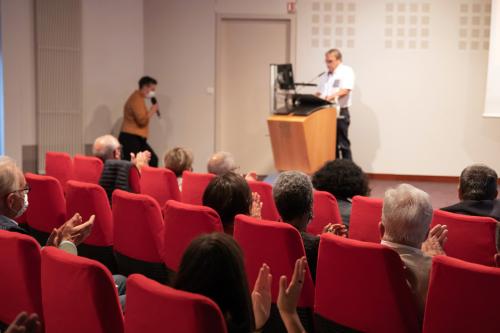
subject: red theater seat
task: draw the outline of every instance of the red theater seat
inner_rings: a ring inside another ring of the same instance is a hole
[[[240,214],[235,217],[234,237],[241,247],[244,254],[245,266],[249,285],[253,286],[263,262],[269,265],[273,276],[272,289],[272,303],[276,304],[279,288],[279,277],[285,274],[290,282],[296,260],[306,255],[300,233],[292,226],[286,223],[262,220],[256,219],[252,217]],[[303,322],[307,330],[311,330],[312,320],[312,310],[314,303],[314,284],[309,270],[307,270],[301,296],[298,303]],[[277,330],[281,325],[281,320],[279,315],[275,316],[271,315],[270,322],[268,323],[270,332]]]
[[[278,221],[280,218],[279,214],[275,205],[272,190],[272,186],[267,183],[259,181],[248,181],[248,184],[252,192],[256,192],[260,195],[261,201],[263,204],[261,213],[262,219],[267,220],[274,221]]]
[[[349,238],[369,242],[380,243],[380,233],[378,224],[381,222],[383,202],[383,199],[358,196],[354,196],[352,202],[352,207],[349,226]]]
[[[66,187],[67,219],[71,218],[75,213],[79,213],[85,221],[89,219],[91,215],[95,215],[94,225],[91,233],[78,248],[79,255],[99,261],[107,267],[113,272],[116,272],[116,264],[113,252],[113,220],[111,208],[105,192],[101,186],[94,184],[75,181],[68,181]]]
[[[73,175],[73,162],[70,155],[68,153],[60,152],[46,152],[45,164],[45,171],[46,175],[56,178],[60,183],[63,188],[68,180],[72,179]]]
[[[500,332],[500,322],[498,314],[500,307],[500,269],[467,262],[446,256],[436,256],[433,261],[424,319],[424,333],[440,333],[444,332],[465,333],[471,332],[492,333]]]
[[[329,223],[339,224],[343,224],[340,213],[337,201],[335,197],[331,194],[327,192],[323,191],[314,191],[313,206],[313,218],[307,227],[307,232],[313,234],[317,235],[322,233],[324,227]]]
[[[181,198],[182,202],[191,204],[202,205],[202,200],[205,189],[209,183],[215,176],[215,175],[207,173],[196,173],[187,171],[183,171],[183,177]]]
[[[0,297],[1,301],[0,310],[0,322],[6,324],[10,324],[22,310],[30,313],[36,313],[43,319],[40,279],[40,248],[38,244],[32,237],[14,232],[0,230],[0,274],[2,281],[0,284]]]
[[[90,156],[76,155],[73,162],[74,168],[74,179],[78,181],[96,184],[98,184],[103,170],[103,162],[99,158]]]
[[[329,332],[336,331],[339,327],[353,329],[358,331],[379,333],[388,332],[419,332],[417,305],[407,284],[402,261],[396,252],[382,245],[348,239],[329,234],[322,234],[320,244],[316,280],[315,308],[317,332]]]
[[[217,305],[211,300],[205,296],[177,290],[158,283],[138,274],[134,274],[127,280],[127,307],[125,319],[125,333],[161,332],[208,333],[226,333],[226,328],[224,318]]]
[[[70,254],[53,247],[46,247],[42,250],[41,261],[41,272],[42,294],[46,332],[57,333],[64,333],[68,332],[77,333],[123,333],[123,319],[116,286],[110,272],[99,262]]]
[[[134,273],[140,273],[159,281],[166,282],[167,275],[161,255],[163,247],[163,221],[161,211],[157,202],[152,198],[146,195],[130,193],[122,190],[114,190],[112,198],[112,207],[114,226],[114,250],[118,261],[119,271],[123,274],[128,275]]]
[[[161,208],[168,200],[175,200],[180,201],[180,193],[176,176],[171,170],[164,168],[143,167],[141,171],[140,185],[142,194],[146,194],[156,199]]]
[[[31,189],[28,195],[29,199],[29,207],[26,212],[28,225],[32,234],[39,242],[43,247],[48,237],[52,230],[62,225],[66,220],[66,204],[62,188],[59,182],[56,178],[48,176],[44,176],[27,173],[25,178]]]
[[[183,203],[172,200],[168,200],[164,208],[164,223],[163,242],[164,246],[163,253],[163,260],[167,267],[173,271],[177,271],[184,252],[193,239],[202,234],[216,232],[223,232],[223,228],[218,214],[212,209],[208,207]]]
[[[497,252],[496,244],[497,222],[495,219],[488,217],[483,217],[462,215],[439,210],[435,210],[431,226],[432,227],[438,224],[447,225],[448,231],[448,239],[444,245],[445,253],[449,256],[467,261],[490,266],[496,266],[494,257]]]

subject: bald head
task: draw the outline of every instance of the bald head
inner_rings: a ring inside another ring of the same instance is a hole
[[[121,147],[119,141],[113,136],[108,134],[97,138],[94,142],[93,147],[93,155],[99,158],[104,161],[111,159],[121,159]]]
[[[207,172],[217,175],[222,175],[226,173],[232,171],[236,171],[237,167],[235,163],[234,158],[231,153],[221,151],[216,153],[212,155],[207,164]]]

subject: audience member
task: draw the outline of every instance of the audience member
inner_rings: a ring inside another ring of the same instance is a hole
[[[261,218],[262,203],[260,197],[257,193],[252,193],[246,180],[241,176],[233,172],[227,172],[212,179],[206,188],[203,194],[203,205],[214,209],[220,216],[224,229],[225,233],[232,235],[233,233],[234,219],[236,215],[241,214],[250,215],[257,218]]]
[[[415,297],[421,315],[422,317],[428,288],[430,270],[433,256],[438,255],[444,255],[443,245],[447,238],[447,229],[445,225],[438,225],[429,231],[433,210],[428,193],[407,184],[401,184],[395,188],[386,190],[383,205],[382,220],[379,225],[382,240],[381,244],[388,246],[399,254],[407,272],[408,283]]]
[[[167,152],[164,157],[164,166],[174,172],[177,178],[178,184],[180,189],[182,190],[182,175],[184,171],[194,171],[192,166],[193,162],[193,156],[192,152],[188,150],[181,147],[175,147]]]
[[[208,173],[211,173],[217,175],[222,175],[228,172],[235,172],[240,168],[236,164],[234,158],[232,154],[228,152],[221,151],[213,154],[209,160],[207,164],[207,169]],[[252,171],[245,175],[244,176],[246,180],[255,181],[257,180],[257,176],[256,172]]]
[[[461,174],[458,189],[458,197],[460,202],[442,209],[442,210],[454,213],[467,215],[478,216],[491,217],[499,221],[497,225],[497,248],[500,250],[500,200],[497,199],[498,194],[497,185],[498,176],[494,170],[483,164],[474,164],[464,169]]]
[[[30,189],[21,170],[20,170],[12,159],[6,156],[0,156],[0,196],[4,199],[0,201],[0,230],[29,234],[29,232],[21,227],[14,219],[22,215],[27,209],[29,204],[28,199],[28,193]],[[91,216],[89,220],[83,223],[81,216],[76,213],[71,219],[58,228],[54,229],[51,233],[47,241],[46,246],[54,246],[62,248],[71,253],[76,253],[76,246],[80,244],[90,233],[95,216]]]
[[[315,281],[316,267],[320,237],[316,235],[312,235],[306,232],[306,228],[313,216],[313,189],[311,181],[307,175],[298,171],[286,171],[279,175],[273,187],[273,195],[276,206],[283,221],[292,225],[300,232],[303,241],[310,272]],[[344,225],[336,224],[327,224],[322,232],[331,232],[345,237],[347,233],[347,229]]]
[[[364,196],[368,196],[370,192],[367,176],[360,167],[350,160],[346,159],[336,159],[338,160],[329,161],[313,175],[312,180],[313,185],[316,190],[325,191],[331,193],[337,200],[343,224],[349,227],[352,204],[352,198],[357,195]]]
[[[184,254],[176,277],[173,286],[177,289],[200,294],[209,297],[218,305],[225,319],[229,333],[239,332],[248,333],[262,330],[270,315],[272,298],[271,293],[272,277],[269,266],[263,264],[256,279],[253,291],[250,295],[245,272],[242,251],[234,239],[228,235],[221,233],[213,233],[200,236],[191,242]],[[306,263],[305,258],[297,260],[291,282],[287,287],[286,277],[282,276],[280,280],[280,289],[278,299],[278,307],[286,327],[292,333],[304,331],[296,311],[299,297],[304,279]]]
[[[123,160],[122,151],[122,147],[117,138],[109,134],[98,137],[95,140],[93,146],[93,155],[101,159],[104,163],[108,160]],[[141,168],[148,165],[151,158],[151,152],[147,151],[143,151],[136,154],[130,152],[130,160],[132,164],[136,166],[140,172]]]

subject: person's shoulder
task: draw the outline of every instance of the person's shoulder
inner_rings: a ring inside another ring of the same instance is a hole
[[[349,74],[353,75],[354,73],[354,71],[352,67],[348,65],[346,65],[342,63],[341,66],[343,67],[341,67],[343,72]]]

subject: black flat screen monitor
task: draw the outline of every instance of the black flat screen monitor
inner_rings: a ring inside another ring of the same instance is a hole
[[[277,66],[277,78],[280,90],[291,90],[295,89],[293,74],[292,64],[280,64],[278,65]]]

